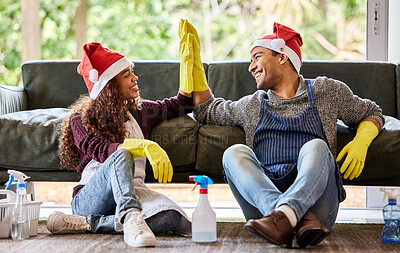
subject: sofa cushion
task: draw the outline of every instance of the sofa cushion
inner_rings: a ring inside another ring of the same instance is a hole
[[[206,125],[202,125],[199,130],[198,137],[196,169],[197,170],[211,176],[217,176],[222,177],[222,172],[223,168],[222,163],[222,156],[225,150],[229,147],[234,144],[245,144],[245,137],[244,132],[241,128],[237,127],[226,126]]]
[[[157,100],[162,99],[168,97],[176,96],[178,91],[179,85],[179,81],[180,61],[134,61],[135,74],[138,76],[138,85],[140,89],[140,93],[143,98],[151,100]],[[203,64],[204,70],[207,71],[207,64]]]
[[[214,62],[209,64],[207,73],[208,77],[208,82],[211,89],[213,93],[216,97],[222,97],[226,99],[233,100],[237,100],[246,95],[252,94],[257,90],[257,86],[255,80],[248,70],[250,62],[248,61],[232,61],[230,62]]]
[[[391,63],[383,62],[342,62],[320,61],[305,61],[301,69],[301,73],[306,78],[314,78],[318,76],[326,76],[346,83],[355,94],[362,98],[367,98],[377,103],[383,109],[383,114],[395,117],[397,117],[396,78],[395,71],[396,65]]]
[[[400,171],[398,168],[400,160],[400,120],[389,116],[385,116],[385,125],[379,134],[371,144],[368,151],[364,169],[360,176],[352,181],[348,180],[344,180],[344,184],[374,186],[384,185],[389,186],[399,186]],[[354,138],[356,131],[339,122],[337,125],[338,137],[338,152]],[[341,160],[340,165],[343,163],[344,159]]]
[[[315,78],[318,76],[325,76],[342,81],[348,85],[354,93],[362,98],[367,98],[372,100],[378,104],[383,110],[383,114],[395,117],[400,117],[400,103],[397,98],[400,96],[400,87],[396,87],[396,72],[397,74],[397,86],[399,86],[400,80],[400,66],[391,63],[383,62],[358,62],[304,61],[301,70],[301,74],[306,78]],[[214,62],[209,64],[208,71],[208,79],[209,85],[215,96],[231,100],[237,100],[246,95],[254,93],[257,89],[255,81],[248,69],[250,61],[232,61],[230,62]]]
[[[175,172],[179,172],[188,171],[193,168],[196,161],[196,156],[197,134],[199,126],[198,122],[188,116],[175,118],[162,122],[155,127],[150,134],[149,139],[150,139],[158,143],[168,154]],[[147,174],[152,174],[152,166],[147,162]]]
[[[70,105],[82,94],[88,94],[87,88],[81,75],[77,74],[77,67],[81,61],[78,60],[38,60],[25,62],[22,66],[22,74],[24,86],[28,100],[28,109],[36,109],[62,107],[66,108]],[[180,61],[133,61],[135,65],[135,73],[138,77],[138,83],[142,97],[151,100],[155,100],[162,99],[166,97],[176,96],[179,86],[179,77]],[[207,71],[207,64],[203,64],[205,71]]]
[[[385,116],[386,122],[381,132],[371,144],[368,153],[363,173],[357,178],[353,180],[344,180],[345,185],[366,185],[374,186],[378,185],[395,186],[399,186],[400,170],[396,169],[398,165],[400,154],[400,120],[389,116]],[[217,182],[221,182],[222,172],[222,156],[224,151],[230,146],[237,143],[245,144],[245,138],[243,130],[237,127],[207,125],[203,125],[199,128],[197,154],[196,170],[200,171],[213,177]],[[356,131],[348,127],[339,121],[337,125],[338,139],[338,152],[354,138]],[[344,161],[343,159],[340,164]]]
[[[60,170],[58,150],[58,138],[57,129],[58,125],[69,112],[69,109],[59,108],[53,108],[51,109],[40,109],[23,111],[1,115],[0,118],[0,149],[2,153],[0,156],[0,167],[28,171],[41,171]]]
[[[82,94],[87,94],[88,92],[87,88],[81,75],[78,74],[76,69],[80,62],[76,60],[68,61],[43,60],[39,61],[31,61],[27,62],[22,65],[22,74],[23,82],[28,102],[28,109],[61,108],[61,107],[66,108],[70,105]]]

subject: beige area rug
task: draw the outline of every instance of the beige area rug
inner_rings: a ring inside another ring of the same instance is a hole
[[[232,253],[236,252],[240,253],[249,252],[298,252],[306,250],[294,249],[286,249],[267,243],[262,239],[257,237],[243,229],[244,222],[218,222],[217,229],[217,242],[209,243],[193,243],[190,238],[185,238],[171,234],[162,235],[157,237],[157,242],[156,247],[148,248],[133,248],[128,246],[124,243],[122,235],[100,234],[53,235],[48,232],[46,228],[46,221],[39,221],[38,235],[22,241],[14,241],[11,239],[0,239],[0,248],[2,252],[16,252],[20,253],[37,252],[86,252],[90,253],[101,252],[160,252],[164,253],[171,252],[193,253],[198,252],[227,252]],[[381,243],[381,232],[384,225],[374,224],[336,224],[333,229],[330,235],[318,245],[311,248],[307,248],[306,252],[400,252],[400,245],[388,244]]]

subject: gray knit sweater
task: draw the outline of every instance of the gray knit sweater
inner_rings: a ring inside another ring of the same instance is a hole
[[[267,109],[284,117],[295,117],[305,108],[309,106],[308,99],[304,77],[300,75],[300,83],[297,91],[295,97],[286,99],[276,95],[271,91],[258,90],[254,94],[245,96],[237,101],[232,101],[221,98],[216,98],[212,95],[208,100],[194,108],[194,117],[202,124],[207,124],[237,126],[243,128],[246,138],[246,145],[253,148],[253,137],[259,118],[261,100],[265,98],[270,100],[267,104]],[[337,120],[340,120],[350,127],[356,127],[360,121],[368,118],[377,120],[382,127],[384,123],[384,119],[380,107],[375,103],[368,99],[363,99],[353,94],[349,87],[340,81],[325,77],[318,77],[311,81],[316,99],[316,103],[326,137],[331,150],[335,157],[337,154],[337,139],[336,128]]]

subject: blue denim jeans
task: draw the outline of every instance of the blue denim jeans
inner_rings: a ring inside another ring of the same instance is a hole
[[[87,184],[82,188],[72,201],[71,205],[73,214],[79,215],[87,217],[88,222],[91,226],[91,232],[96,233],[118,233],[115,229],[115,218],[123,224],[125,215],[134,208],[142,210],[142,206],[136,195],[134,187],[134,160],[131,154],[126,149],[119,149],[112,154],[102,165]],[[179,225],[181,215],[176,211],[163,211],[145,220],[155,234],[169,231]]]
[[[287,204],[293,209],[299,221],[307,211],[313,212],[325,227],[329,229],[333,226],[336,219],[339,205],[339,191],[335,176],[336,164],[335,160],[326,142],[320,139],[313,139],[303,145],[299,153],[297,166],[298,174],[293,184],[284,192],[280,192],[273,183],[264,173],[264,171],[254,153],[249,147],[241,144],[237,144],[232,146],[226,150],[223,156],[223,163],[224,171],[227,181],[247,220],[260,218],[266,215],[272,210],[278,208],[280,205]]]

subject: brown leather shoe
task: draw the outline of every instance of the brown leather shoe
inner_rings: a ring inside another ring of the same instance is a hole
[[[262,218],[258,219],[251,219],[244,225],[244,229],[264,239],[270,243],[287,247],[291,247],[294,236],[294,229],[291,225],[289,220],[285,214],[280,211],[273,210],[267,215]]]
[[[304,248],[308,246],[308,245],[313,246],[317,245],[320,242],[329,234],[329,230],[323,226],[323,225],[311,211],[307,211],[296,227],[296,235],[297,243],[300,248]]]

